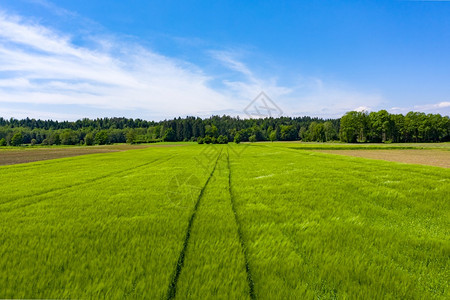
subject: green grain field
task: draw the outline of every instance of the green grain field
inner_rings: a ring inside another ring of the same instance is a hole
[[[450,169],[313,152],[319,147],[285,143],[206,145],[187,143],[176,147],[153,147],[122,152],[96,154],[0,167],[0,298],[167,299],[450,299]]]

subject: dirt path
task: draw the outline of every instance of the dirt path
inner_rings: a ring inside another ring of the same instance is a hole
[[[314,150],[315,152],[319,152],[351,156],[369,158],[390,161],[417,164],[427,165],[450,168],[450,151],[444,150]]]

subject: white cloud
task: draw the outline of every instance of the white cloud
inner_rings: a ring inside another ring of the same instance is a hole
[[[58,113],[39,110],[31,110],[29,109],[25,110],[21,109],[5,108],[0,107],[0,116],[4,116],[8,115],[15,118],[20,119],[24,119],[32,117],[36,119],[47,120],[51,119],[54,120],[77,120],[86,117],[86,115],[79,114],[75,113],[70,113],[58,112]],[[96,118],[93,115],[92,118]]]
[[[415,111],[429,113],[435,113],[443,115],[449,115],[450,113],[450,102],[446,101],[441,102],[428,104],[413,105],[409,107],[392,107],[387,110],[393,113],[398,113],[405,114],[411,111]]]
[[[297,116],[310,116],[332,118],[340,117],[347,112],[353,110],[369,110],[379,108],[385,101],[381,95],[376,93],[363,93],[341,84],[336,84],[324,81],[318,78],[300,78],[298,81],[298,88],[293,91],[291,96],[285,101],[293,105],[293,110]]]
[[[416,105],[414,106],[414,110],[417,110],[432,113],[449,113],[450,111],[450,102],[449,102],[443,101],[445,102],[441,102],[432,104]]]
[[[338,117],[347,111],[360,107],[377,107],[384,101],[381,95],[362,93],[341,84],[335,84],[316,78],[310,78],[299,75],[297,81],[289,86],[281,85],[277,76],[258,75],[233,52],[221,51],[207,51],[215,62],[219,62],[233,73],[224,78],[214,74],[208,74],[199,67],[188,62],[165,56],[149,50],[137,44],[123,43],[116,39],[93,37],[96,42],[94,46],[76,46],[71,35],[60,33],[55,30],[0,11],[0,104],[24,108],[15,110],[3,108],[0,112],[4,117],[26,115],[33,117],[47,115],[51,118],[52,112],[43,113],[42,109],[32,110],[27,107],[60,107],[53,112],[54,118],[69,117],[67,107],[78,106],[79,110],[73,117],[81,115],[94,117],[91,112],[109,111],[116,116],[129,116],[138,112],[141,118],[168,118],[187,115],[206,116],[225,113],[244,116],[243,110],[262,90],[283,110],[285,115],[307,115],[323,117]],[[219,86],[213,87],[212,82],[218,82]]]
[[[366,106],[360,106],[354,109],[353,110],[358,112],[369,111],[370,111],[370,108]]]
[[[46,0],[24,0],[32,4],[34,4],[38,5],[47,9],[56,15],[63,16],[77,16],[76,14],[60,7],[59,7],[52,3]]]
[[[441,102],[437,104],[437,107],[440,108],[445,108],[450,107],[450,102]]]
[[[263,91],[283,110],[285,115],[294,116],[302,116],[307,115],[321,117],[341,117],[345,112],[359,108],[370,111],[370,107],[377,107],[384,101],[381,95],[377,94],[371,94],[358,92],[341,84],[334,84],[315,77],[304,77],[299,74],[295,83],[289,86],[283,86],[279,84],[277,78],[262,79],[258,76],[247,66],[235,58],[237,55],[233,53],[222,51],[216,51],[211,54],[230,69],[234,70],[244,76],[247,80],[226,80],[224,83],[230,90],[235,92],[236,97],[240,96],[247,102]]]
[[[200,111],[210,111],[229,108],[226,96],[208,87],[210,78],[196,68],[152,52],[135,45],[127,46],[115,44],[115,51],[125,53],[119,56],[111,53],[74,46],[69,36],[65,36],[36,24],[28,23],[16,16],[12,17],[0,12],[0,76],[0,102],[19,103],[81,105],[110,109],[140,109],[150,111],[156,115],[174,115],[196,114]]]
[[[263,79],[256,75],[254,73],[248,66],[236,58],[237,55],[231,52],[223,51],[211,51],[212,56],[223,64],[227,68],[232,70],[244,76],[244,80],[224,80],[223,83],[235,97],[241,98],[242,100],[247,102],[257,96],[262,90],[272,97],[279,98],[289,94],[293,91],[290,87],[281,86],[277,81],[277,78],[267,78]]]

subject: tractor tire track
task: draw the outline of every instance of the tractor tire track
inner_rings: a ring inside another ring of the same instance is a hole
[[[59,188],[48,190],[38,194],[30,195],[22,197],[18,199],[14,199],[6,202],[0,203],[0,212],[7,212],[22,208],[36,204],[50,199],[39,199],[35,201],[24,203],[21,205],[5,208],[4,206],[8,204],[15,205],[11,202],[22,201],[30,198],[39,197],[55,192],[65,191],[75,187],[80,187],[94,183],[110,177],[113,177],[119,175],[125,175],[131,173],[131,172],[162,160],[165,159],[160,163],[164,163],[174,158],[176,156],[172,156],[168,158],[158,158],[140,165],[122,170],[117,172],[113,172],[88,180],[78,183],[66,186]]]
[[[199,206],[204,192],[216,169],[219,159],[221,155],[222,151],[221,151],[218,156],[215,162],[213,169],[201,190],[194,207],[193,211],[189,220],[184,241],[183,243],[183,247],[178,258],[174,273],[173,273],[171,281],[169,285],[166,299],[174,299],[176,295],[176,291],[178,280],[182,270],[184,263],[186,252],[190,237],[191,229]]]
[[[243,235],[242,231],[242,227],[236,210],[235,200],[233,195],[231,181],[231,170],[230,166],[229,153],[227,149],[227,156],[228,178],[228,183],[231,205],[237,227],[237,232],[239,237],[240,243],[244,256],[247,278],[249,290],[249,295],[250,299],[256,299],[256,295],[254,290],[254,286],[253,277],[250,269],[247,250],[246,244]]]

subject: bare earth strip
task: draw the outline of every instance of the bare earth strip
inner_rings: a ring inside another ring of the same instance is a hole
[[[123,144],[119,145],[95,146],[84,147],[44,148],[36,148],[12,150],[4,150],[0,151],[0,165],[8,165],[32,162],[55,159],[59,158],[70,157],[89,154],[117,152],[150,147],[167,147],[173,145],[130,145]]]
[[[384,160],[389,161],[417,164],[427,165],[450,168],[450,151],[440,150],[314,150],[315,152],[319,152],[351,156]]]

